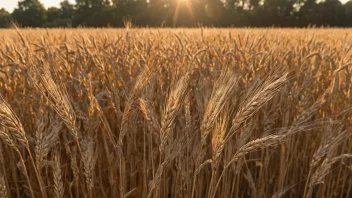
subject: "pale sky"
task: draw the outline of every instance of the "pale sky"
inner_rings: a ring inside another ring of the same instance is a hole
[[[0,0],[0,9],[3,8],[5,8],[7,11],[12,12],[17,5],[17,4],[19,0]],[[63,0],[40,0],[40,2],[42,2],[46,8],[53,6],[58,7],[61,1]],[[349,0],[339,0],[343,3],[347,2]],[[76,1],[74,0],[68,0],[73,3]]]
[[[0,0],[0,9],[3,8],[5,8],[7,11],[12,12],[17,6],[19,0]],[[54,7],[59,7],[60,3],[64,0],[39,0],[46,8],[56,6]],[[75,3],[75,0],[69,0],[69,2],[74,3]]]

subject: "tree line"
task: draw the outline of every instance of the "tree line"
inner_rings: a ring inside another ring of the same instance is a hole
[[[0,9],[0,27],[10,27],[11,21],[22,27],[123,27],[126,20],[131,21],[135,26],[142,27],[195,27],[202,26],[225,27],[243,27],[247,26],[256,27],[266,27],[270,26],[281,27],[304,27],[311,26],[352,27],[352,0],[344,4],[337,0],[77,0],[72,4],[66,0],[62,1],[59,7],[49,7],[47,10],[39,0],[21,0],[11,14],[4,9]]]

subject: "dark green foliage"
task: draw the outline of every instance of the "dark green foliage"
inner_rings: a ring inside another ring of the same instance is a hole
[[[111,1],[107,0],[77,0],[75,5],[71,4],[66,0],[60,3],[60,8],[51,7],[46,10],[38,0],[23,0],[18,3],[18,8],[15,9],[11,15],[4,9],[0,10],[0,27],[7,27],[11,16],[19,24],[25,27],[64,27],[71,26],[75,27],[79,26],[98,27],[124,27],[124,19],[130,19],[134,25],[142,27],[148,26],[151,27],[197,27],[200,25],[204,26],[227,27],[242,27],[246,26],[259,27],[266,27],[270,26],[281,27],[304,27],[312,25],[321,26],[344,27],[348,27],[352,26],[352,0],[343,5],[339,0],[325,0],[321,1],[311,0],[115,0]]]
[[[8,12],[4,9],[0,9],[0,28],[3,28],[8,26],[8,24],[10,21],[11,16],[9,12]]]
[[[13,17],[21,26],[26,27],[41,27],[46,21],[46,11],[43,5],[37,0],[23,0],[18,3],[18,8],[15,9],[12,14]]]

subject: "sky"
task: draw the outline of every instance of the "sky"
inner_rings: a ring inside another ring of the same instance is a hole
[[[0,0],[0,8],[5,8],[7,11],[12,12],[17,5],[17,4],[19,0]],[[58,7],[60,3],[63,0],[40,0],[40,2],[42,2],[46,8],[51,7],[53,6]],[[348,1],[349,0],[341,0],[342,3],[344,3]],[[73,3],[76,1],[74,0],[68,0]]]
[[[17,6],[19,0],[0,0],[0,9],[3,8],[5,8],[7,11],[12,12]],[[56,6],[54,7],[59,7],[61,1],[63,0],[38,0],[42,3],[43,3],[46,8]],[[69,0],[69,2],[74,3],[75,3],[75,0]]]

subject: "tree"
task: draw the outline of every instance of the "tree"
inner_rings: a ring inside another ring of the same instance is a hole
[[[50,22],[51,22],[59,18],[61,18],[61,12],[59,8],[54,7],[50,7],[46,12],[47,20],[45,21]]]
[[[306,26],[311,24],[318,25],[318,26],[321,25],[321,16],[319,12],[319,7],[315,0],[305,0],[301,2],[301,6],[299,10],[299,26]]]
[[[71,24],[71,18],[65,18],[65,17],[61,9],[53,7],[49,7],[46,13],[47,17],[46,21],[43,25],[43,27],[66,27]]]
[[[345,25],[351,27],[352,25],[352,0],[348,1],[344,6],[345,14]]]
[[[0,10],[0,27],[6,27],[6,23],[12,18],[21,25],[27,27],[62,27],[73,26],[102,27],[106,26],[119,27],[124,27],[124,19],[130,19],[137,26],[149,26],[180,27],[196,27],[200,24],[206,26],[216,26],[220,27],[239,26],[245,26],[266,27],[270,26],[289,27],[295,26],[304,27],[309,25],[324,26],[352,26],[352,0],[343,5],[341,4],[340,0],[76,0],[76,4],[72,4],[67,0],[62,1],[59,8],[52,7],[45,10],[42,4],[37,0],[21,0],[11,16],[6,10]]]
[[[110,7],[110,1],[106,0],[76,0],[76,10],[73,22],[75,26],[80,25],[99,27],[104,26],[108,24],[108,22],[101,19],[109,19],[108,13],[110,13],[108,8]]]
[[[87,17],[90,16],[89,9],[91,5],[90,4],[90,0],[76,0],[75,10],[75,14],[73,18],[73,22],[74,26],[83,25],[87,25]]]
[[[323,2],[321,2],[319,8],[320,8],[321,18],[321,24],[325,26],[343,26],[344,13],[344,9],[340,1],[338,0],[326,0]]]
[[[9,12],[8,12],[3,8],[1,9],[0,10],[0,28],[4,28],[7,27],[10,21],[11,16]]]
[[[293,26],[294,24],[294,5],[296,4],[296,0],[264,0],[263,5],[260,9],[258,14],[262,21],[261,20],[262,25],[267,26],[273,26],[271,25],[280,26]]]
[[[75,11],[74,5],[69,2],[68,0],[64,0],[64,1],[60,3],[61,17],[67,19],[72,19]]]
[[[37,0],[24,0],[18,2],[18,8],[16,8],[12,14],[13,18],[20,24],[25,27],[41,27],[44,23],[46,19],[46,15],[44,6]]]

